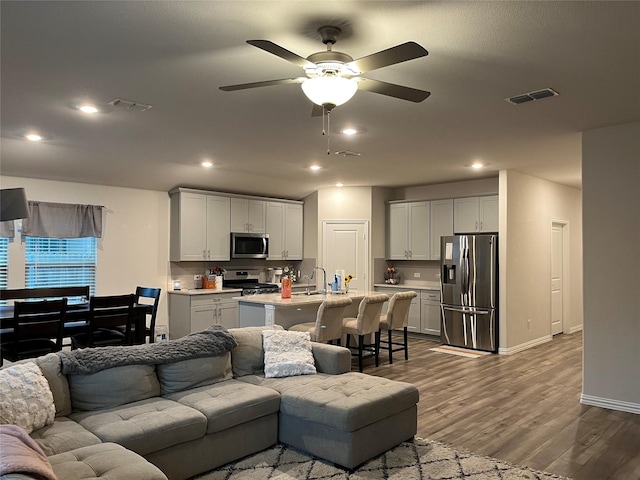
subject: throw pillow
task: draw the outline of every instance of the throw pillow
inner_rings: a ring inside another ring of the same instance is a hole
[[[55,418],[55,409],[53,396],[46,379],[37,364],[30,362],[12,365],[0,371],[0,424],[11,424],[19,426],[29,433],[45,426],[53,423]]]
[[[266,378],[295,376],[299,375],[316,374],[316,369],[312,352],[309,332],[285,331],[275,331],[263,331],[264,357],[264,370]]]

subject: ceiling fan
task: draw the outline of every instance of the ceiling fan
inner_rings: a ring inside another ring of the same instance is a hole
[[[313,115],[321,115],[323,111],[329,111],[351,99],[358,89],[418,103],[426,99],[431,92],[362,77],[361,74],[377,69],[428,55],[428,51],[415,42],[407,42],[355,60],[347,54],[331,50],[341,32],[340,28],[333,26],[323,26],[318,29],[322,41],[327,47],[326,51],[314,53],[304,58],[268,40],[248,40],[247,43],[279,57],[304,69],[305,76],[256,82],[218,87],[224,91],[231,91],[283,84],[300,84],[305,95],[316,105],[323,108],[314,108]]]

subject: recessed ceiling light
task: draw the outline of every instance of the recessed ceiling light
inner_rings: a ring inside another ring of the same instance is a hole
[[[342,130],[342,133],[346,135],[353,135],[357,133],[357,130],[356,130],[352,128],[346,128]]]
[[[480,169],[484,167],[485,165],[483,163],[479,162],[475,162],[470,166],[474,169]]]
[[[89,104],[81,104],[77,106],[77,109],[83,112],[84,113],[91,114],[98,113],[98,108],[93,105]]]
[[[28,133],[30,134],[26,134],[25,137],[27,140],[35,142],[40,141],[44,138],[43,137],[35,133]]]
[[[213,164],[210,160],[205,160],[201,162],[201,166],[205,167],[206,168],[210,168],[214,165]]]
[[[336,184],[335,186],[339,188],[345,186],[341,183],[336,183]]]
[[[310,168],[311,170],[316,171],[321,169],[322,167],[318,165],[312,165]]]

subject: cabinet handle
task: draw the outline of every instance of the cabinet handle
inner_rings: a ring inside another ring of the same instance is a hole
[[[483,231],[483,223],[481,220],[480,225],[480,231]]]
[[[476,221],[475,224],[475,230],[478,231],[478,221]]]

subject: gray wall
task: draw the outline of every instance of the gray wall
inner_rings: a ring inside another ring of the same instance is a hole
[[[564,279],[565,305],[565,334],[581,330],[583,324],[582,299],[582,229],[581,190],[551,182],[515,171],[500,171],[500,352],[511,353],[551,340],[551,226],[554,221],[566,222],[569,243],[567,247],[567,271]]]
[[[583,403],[640,413],[640,207],[640,122],[583,132],[582,151],[584,250],[584,330]]]

